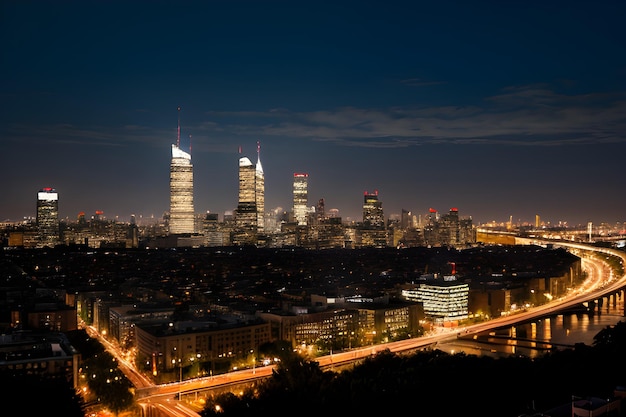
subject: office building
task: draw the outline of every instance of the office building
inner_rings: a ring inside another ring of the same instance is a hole
[[[315,216],[316,220],[318,223],[326,219],[325,201],[324,198],[320,198],[318,201],[315,211]]]
[[[293,186],[293,210],[295,222],[299,225],[307,225],[307,218],[308,210],[307,206],[308,202],[308,193],[307,189],[308,183],[308,174],[304,173],[294,173]]]
[[[363,211],[363,226],[370,228],[380,229],[385,227],[385,224],[382,206],[382,202],[378,198],[378,191],[371,193],[366,191],[364,194]]]
[[[60,238],[60,234],[58,214],[58,192],[53,188],[47,187],[39,190],[37,197],[37,208],[36,221],[38,232],[38,242],[40,246],[53,246],[59,243]]]
[[[264,231],[265,215],[265,207],[264,203],[265,191],[264,174],[260,160],[260,145],[257,141],[257,162],[255,168],[256,208],[257,206],[257,229],[260,233]]]
[[[467,218],[460,218],[459,213],[457,208],[451,208],[448,214],[440,215],[436,210],[431,208],[427,218],[427,222],[422,229],[423,235],[423,244],[433,246],[443,246],[445,245],[458,247],[473,244],[476,240],[475,229],[473,225],[471,217]]]
[[[170,168],[170,206],[169,229],[170,235],[191,234],[195,232],[194,222],[193,177],[193,166],[191,160],[191,154],[180,149],[180,119],[179,117],[177,143],[172,145],[172,154]]]
[[[239,160],[239,199],[236,214],[236,223],[238,228],[248,230],[253,233],[258,232],[262,232],[264,228],[264,173],[260,161],[260,147],[257,143],[257,163],[255,164],[247,157],[241,157]]]
[[[415,301],[423,303],[424,313],[427,319],[437,324],[446,325],[468,318],[469,283],[458,281],[454,272],[450,275],[446,275],[441,278],[435,275],[427,277],[415,289],[406,289],[402,290],[402,297],[408,300]]]
[[[450,208],[448,215],[443,215],[438,223],[439,234],[441,242],[446,242],[448,245],[455,246],[459,245],[460,241],[460,222],[457,208]]]
[[[356,247],[375,247],[382,248],[388,246],[388,241],[387,230],[383,214],[382,203],[378,198],[378,191],[371,193],[366,191],[364,194],[363,211],[363,220],[361,226],[356,229],[353,241]]]
[[[406,230],[410,228],[414,228],[415,227],[413,221],[413,216],[411,212],[405,209],[402,209],[401,214],[400,223],[400,227],[402,230]]]

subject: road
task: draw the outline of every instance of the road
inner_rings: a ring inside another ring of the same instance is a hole
[[[385,350],[397,353],[428,348],[437,344],[456,339],[460,332],[464,337],[548,315],[600,298],[620,290],[626,285],[626,275],[614,277],[608,265],[597,257],[585,256],[586,251],[616,256],[622,259],[622,264],[626,266],[626,253],[612,249],[595,247],[590,245],[532,239],[519,239],[521,244],[532,244],[544,246],[548,244],[579,252],[583,270],[587,271],[588,277],[582,285],[572,291],[568,295],[544,305],[532,307],[512,314],[492,319],[486,322],[469,325],[459,328],[441,328],[422,337],[359,348],[315,358],[321,368],[331,368],[360,360]],[[125,359],[117,348],[98,336],[94,329],[90,327],[90,334],[99,338],[122,365],[121,369],[135,386],[138,403],[145,408],[151,407],[151,415],[178,417],[200,417],[195,410],[185,405],[184,401],[179,401],[182,394],[238,383],[243,383],[271,376],[274,366],[266,366],[232,372],[217,376],[207,377],[167,384],[155,385],[147,378],[137,372],[133,365]]]

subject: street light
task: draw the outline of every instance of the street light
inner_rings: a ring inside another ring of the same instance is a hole
[[[180,358],[179,361],[179,386],[178,399],[180,402],[181,398],[181,392],[182,386],[181,388],[182,382],[182,364]]]
[[[182,376],[182,364],[180,359],[178,359],[179,369],[179,376],[178,395],[178,399],[180,402],[181,398],[181,394]],[[173,368],[176,364],[176,359],[172,359]]]

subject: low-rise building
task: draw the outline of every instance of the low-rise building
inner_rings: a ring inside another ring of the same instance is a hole
[[[458,323],[458,321],[468,318],[468,310],[469,284],[458,280],[455,275],[446,275],[442,277],[436,275],[426,276],[412,288],[402,289],[402,298],[423,303],[424,313],[427,319],[436,324],[446,325]]]
[[[4,375],[38,375],[44,378],[62,377],[72,382],[74,387],[78,387],[78,372],[80,364],[80,354],[69,342],[65,334],[49,332],[42,334],[30,332],[15,332],[0,336],[0,371]]]
[[[231,362],[249,356],[251,352],[258,352],[259,346],[271,341],[270,324],[259,319],[255,321],[231,321],[221,322],[187,321],[152,323],[148,324],[138,323],[135,327],[137,355],[138,363],[149,363],[153,373],[165,370],[170,370],[180,366],[185,367],[190,365],[193,361],[210,362],[212,367],[217,362]]]

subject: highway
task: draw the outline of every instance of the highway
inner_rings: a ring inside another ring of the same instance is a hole
[[[330,368],[355,362],[385,350],[398,353],[428,348],[455,339],[461,334],[466,337],[540,317],[557,313],[562,310],[595,300],[619,291],[626,286],[626,274],[615,278],[608,265],[596,256],[586,256],[585,252],[601,253],[618,257],[622,260],[622,265],[626,265],[626,253],[608,248],[601,248],[590,245],[556,241],[517,238],[520,244],[548,245],[561,246],[576,252],[581,259],[583,270],[587,272],[588,277],[583,284],[571,291],[568,295],[547,304],[532,307],[484,322],[455,328],[440,328],[422,337],[359,348],[314,358],[322,368]],[[147,378],[137,372],[133,365],[124,359],[119,350],[99,337],[106,347],[122,363],[121,369],[135,386],[137,401],[146,411],[143,416],[198,417],[198,412],[179,399],[190,393],[233,384],[241,384],[268,377],[272,374],[273,366],[265,366],[169,384],[155,385]],[[96,329],[90,328],[90,334],[97,337]]]

